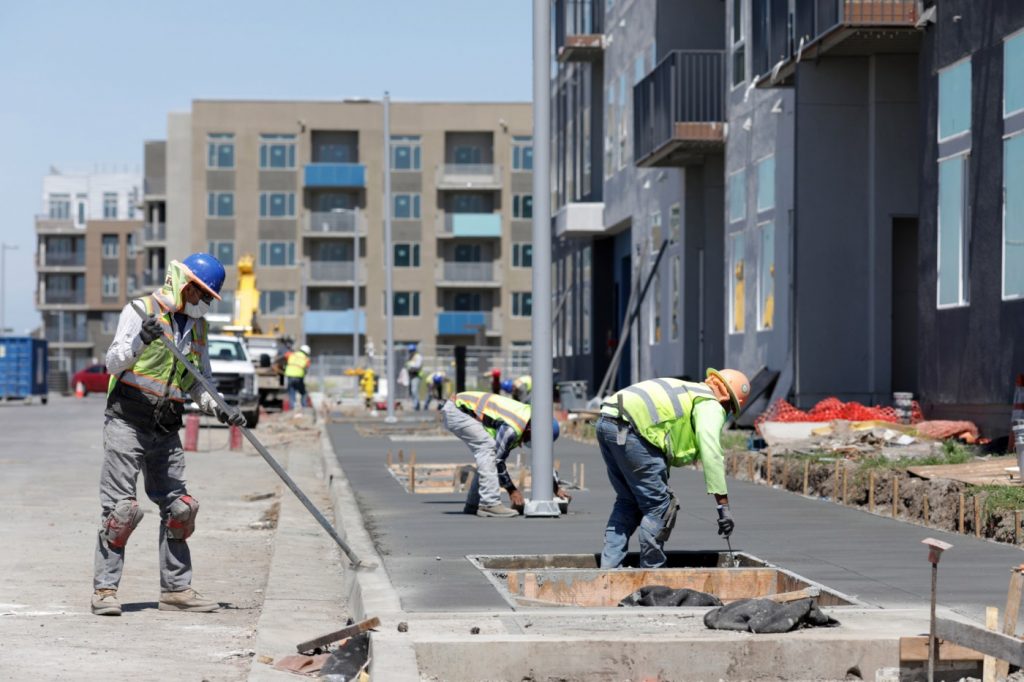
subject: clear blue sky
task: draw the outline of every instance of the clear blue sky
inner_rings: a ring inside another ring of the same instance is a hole
[[[525,101],[531,98],[531,3],[527,0],[174,0],[170,2],[95,0],[5,0],[0,3],[0,128],[5,139],[0,147],[0,240],[18,245],[18,251],[8,251],[5,293],[7,325],[19,335],[40,324],[33,300],[35,285],[33,216],[41,210],[41,181],[51,163],[125,162],[141,167],[143,140],[164,138],[167,112],[188,110],[194,98],[328,99],[360,96],[378,98],[385,89],[397,100]]]

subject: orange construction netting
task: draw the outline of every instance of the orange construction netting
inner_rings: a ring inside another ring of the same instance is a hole
[[[801,410],[782,399],[775,400],[755,421],[755,428],[759,433],[761,424],[767,421],[788,422],[829,422],[833,420],[865,421],[874,420],[898,423],[899,419],[894,408],[881,406],[869,407],[854,401],[845,403],[833,396],[819,402],[808,411]],[[918,401],[912,401],[911,424],[924,420]]]

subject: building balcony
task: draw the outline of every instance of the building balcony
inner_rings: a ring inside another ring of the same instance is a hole
[[[85,306],[85,295],[84,290],[64,291],[48,291],[41,289],[37,294],[37,307],[42,308],[56,306]]]
[[[558,62],[593,62],[601,59],[606,45],[604,33],[604,0],[555,0],[555,18],[556,54]]]
[[[167,238],[166,233],[166,223],[147,223],[143,225],[142,234],[142,238],[143,242],[149,245],[160,243],[165,243]]]
[[[305,225],[305,235],[321,237],[345,237],[364,236],[368,233],[365,215],[362,211],[350,209],[338,209],[326,212],[313,211],[308,213]]]
[[[348,285],[355,285],[356,265],[353,260],[340,260],[336,261],[312,260],[309,264],[307,280],[307,285],[323,285],[327,284]],[[360,262],[359,279],[362,285],[366,280],[365,266]]]
[[[801,0],[790,13],[788,0],[762,0],[753,4],[752,67],[758,87],[769,87],[790,84],[799,61],[816,59],[827,54],[833,56],[862,56],[883,53],[918,53],[922,33],[915,27],[919,17],[919,0]]]
[[[90,347],[93,345],[86,328],[66,325],[62,331],[58,325],[47,326],[44,331],[44,338],[52,345],[62,345],[67,346],[73,344],[80,345],[84,344]]]
[[[350,188],[361,189],[366,187],[365,172],[365,165],[356,163],[342,163],[320,162],[306,164],[304,168],[304,186],[311,188]]]
[[[702,163],[707,155],[724,153],[725,143],[725,93],[726,83],[724,50],[674,51],[665,56],[651,72],[634,87],[634,155],[637,167],[680,167]]]
[[[437,188],[442,190],[475,189],[502,189],[502,167],[492,164],[477,164],[447,163],[437,166],[436,183]]]
[[[440,261],[436,263],[435,275],[436,285],[440,287],[462,287],[467,288],[500,287],[502,279],[502,269],[500,263],[491,261],[473,262]]]
[[[603,216],[604,202],[581,202],[579,203],[567,203],[558,210],[555,216],[555,231],[556,237],[588,237],[602,234],[604,230]]]
[[[306,335],[348,335],[358,333],[365,334],[366,326],[366,318],[365,311],[360,310],[357,317],[355,309],[345,310],[326,310],[306,311],[303,317],[303,327]]]
[[[490,311],[443,311],[437,313],[437,334],[448,336],[475,336],[482,331],[486,335],[501,335],[501,315]]]
[[[37,261],[37,269],[42,272],[80,272],[85,270],[85,263],[84,252],[79,251],[70,253],[56,253],[47,251],[45,254],[39,254]]]
[[[146,177],[143,181],[143,196],[147,199],[158,199],[163,198],[166,194],[166,177]]]
[[[502,231],[501,213],[493,212],[491,213],[439,213],[436,225],[437,236],[444,238],[457,238],[461,237],[478,238],[500,238]]]
[[[36,216],[35,221],[36,232],[39,234],[55,234],[78,233],[84,233],[84,226],[80,228],[76,227],[70,218],[52,218],[45,214]]]

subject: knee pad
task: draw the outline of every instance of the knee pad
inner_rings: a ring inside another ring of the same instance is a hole
[[[168,507],[165,523],[169,538],[176,540],[185,540],[193,534],[195,527],[195,520],[199,507],[198,500],[188,495],[184,495],[171,503]]]
[[[140,508],[137,499],[127,499],[118,502],[104,520],[101,531],[101,536],[108,546],[120,549],[125,547],[127,540],[141,521],[145,511]]]

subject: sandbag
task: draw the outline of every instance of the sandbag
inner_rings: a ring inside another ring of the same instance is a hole
[[[713,595],[690,589],[675,589],[664,586],[655,585],[643,587],[619,601],[618,606],[645,606],[670,607],[689,606],[693,607],[706,606],[721,606],[722,602]]]
[[[754,633],[783,633],[806,627],[837,627],[839,622],[820,611],[812,597],[788,603],[779,603],[765,599],[748,599],[740,600],[708,612],[704,618],[704,625],[711,629],[746,631]]]

